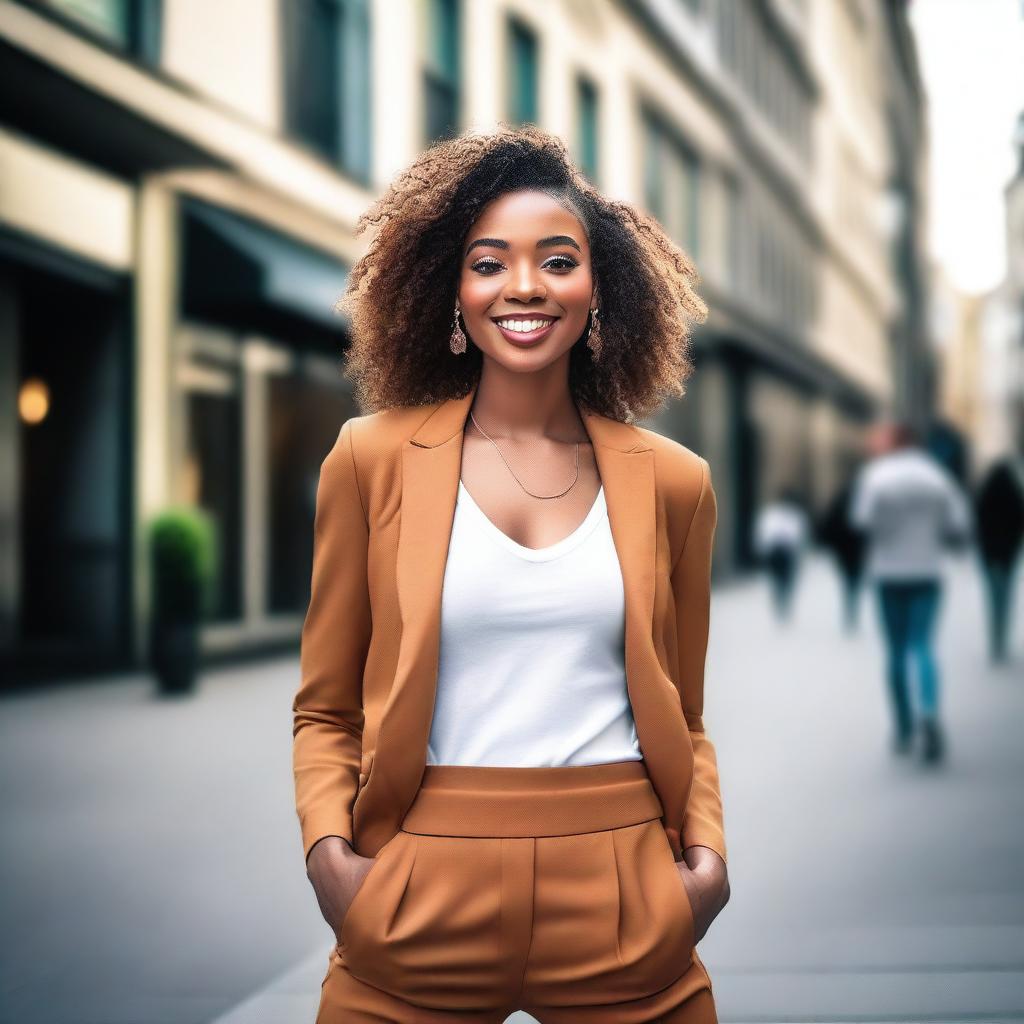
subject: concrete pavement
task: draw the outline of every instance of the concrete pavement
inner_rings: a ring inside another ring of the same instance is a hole
[[[839,628],[839,598],[828,565],[816,559],[801,580],[794,621],[783,630],[773,624],[760,580],[715,589],[705,719],[719,752],[733,898],[700,945],[723,1021],[1024,1021],[1024,797],[1019,784],[1024,770],[1024,579],[1019,581],[1013,664],[997,671],[986,666],[980,588],[970,561],[958,563],[940,613],[941,704],[948,737],[948,760],[936,769],[892,756],[874,604],[865,603],[860,633],[846,637]],[[160,700],[145,677],[72,685],[6,699],[0,721],[2,852],[0,1022],[63,1024],[302,1024],[313,1021],[331,939],[304,874],[291,788],[290,708],[298,662],[291,657],[208,673],[195,699]]]
[[[733,898],[701,944],[723,1021],[991,1021],[1024,1019],[1024,799],[1020,784],[1024,767],[1024,635],[1019,587],[1013,664],[997,671],[986,666],[981,588],[972,563],[966,559],[953,564],[939,617],[940,705],[948,739],[948,760],[937,769],[889,754],[890,719],[882,676],[883,659],[873,595],[865,593],[859,633],[848,637],[839,631],[838,594],[827,563],[810,565],[799,592],[794,623],[782,630],[768,617],[764,590],[744,586],[716,597],[708,682],[707,726],[717,745],[722,774]]]

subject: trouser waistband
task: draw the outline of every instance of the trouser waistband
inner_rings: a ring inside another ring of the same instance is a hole
[[[403,831],[422,834],[480,837],[532,837],[575,834],[622,827],[662,817],[663,808],[641,759],[589,765],[522,767],[459,765],[427,765],[417,794],[401,826]]]

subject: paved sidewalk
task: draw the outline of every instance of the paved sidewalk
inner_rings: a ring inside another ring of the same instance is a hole
[[[708,689],[707,723],[718,749],[723,782],[733,898],[701,944],[723,1021],[987,1021],[1024,1019],[1024,796],[1020,784],[1024,768],[1024,595],[1018,587],[1014,664],[995,672],[986,664],[981,589],[971,561],[955,562],[939,614],[940,705],[948,736],[948,761],[938,770],[892,756],[888,749],[890,722],[882,674],[883,658],[873,595],[865,594],[859,634],[847,638],[838,629],[838,593],[828,564],[817,560],[800,587],[793,629],[779,630],[769,619],[763,589],[745,587],[716,596]]]
[[[795,621],[784,631],[773,625],[760,581],[715,590],[705,718],[719,752],[733,898],[701,944],[723,1022],[1024,1021],[1024,805],[1024,657],[998,672],[986,665],[980,589],[970,562],[961,563],[940,613],[941,703],[949,737],[949,760],[936,771],[891,756],[874,604],[864,605],[861,633],[848,638],[839,631],[838,595],[827,565],[816,560],[799,588]],[[290,709],[298,668],[292,657],[210,673],[193,700],[160,700],[145,677],[70,686],[4,700],[0,730],[3,885],[0,889],[0,1024],[312,1024],[332,938],[306,880],[292,799]],[[1015,651],[1024,651],[1024,593],[1018,592]]]

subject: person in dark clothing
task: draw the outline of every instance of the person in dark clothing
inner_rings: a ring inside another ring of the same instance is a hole
[[[1014,574],[1017,560],[1024,538],[1024,458],[1018,455],[1001,458],[988,469],[975,495],[975,516],[978,528],[978,545],[988,600],[989,622],[989,649],[992,662],[1006,661]]]
[[[840,576],[843,592],[843,622],[847,631],[853,631],[857,625],[859,598],[863,574],[865,542],[863,533],[850,523],[849,508],[853,490],[853,483],[851,478],[838,490],[822,516],[818,528],[818,539],[832,554]]]

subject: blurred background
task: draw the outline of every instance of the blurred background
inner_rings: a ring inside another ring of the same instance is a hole
[[[532,121],[560,135],[598,189],[651,211],[697,262],[711,317],[696,330],[689,394],[647,423],[709,459],[719,503],[705,721],[719,751],[734,898],[701,943],[723,1021],[1024,1020],[1024,884],[1021,879],[1024,661],[1019,553],[1024,524],[1024,4],[1011,0],[0,0],[0,796],[2,864],[0,1022],[312,1021],[332,939],[304,874],[290,771],[291,699],[298,680],[298,640],[309,592],[314,504],[320,464],[356,404],[339,367],[349,332],[333,305],[365,243],[352,229],[375,195],[429,143],[468,128]],[[935,629],[905,643],[918,677],[894,669],[893,629],[865,561],[873,523],[852,531],[848,508],[866,465],[894,447],[882,423],[898,423],[960,525],[942,534]],[[914,749],[899,748],[900,708],[909,702],[943,728]]]

